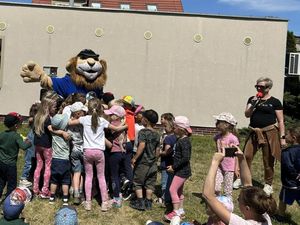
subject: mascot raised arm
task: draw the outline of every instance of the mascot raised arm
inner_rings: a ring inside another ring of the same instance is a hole
[[[82,93],[87,94],[90,92],[94,92],[98,98],[101,98],[103,93],[103,86],[105,85],[107,77],[106,71],[107,69],[107,65],[105,60],[100,60],[98,55],[93,51],[89,49],[84,49],[76,56],[70,59],[65,67],[68,72],[64,77],[51,77],[47,75],[39,65],[34,62],[29,62],[22,67],[21,76],[24,82],[40,82],[41,87],[49,90],[53,90],[65,99],[68,96],[73,93]]]

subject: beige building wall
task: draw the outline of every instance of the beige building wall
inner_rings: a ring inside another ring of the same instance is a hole
[[[48,65],[59,67],[58,74],[62,77],[66,72],[64,67],[68,59],[75,55],[84,48],[91,48],[108,62],[108,82],[103,90],[113,92],[117,98],[126,95],[131,95],[136,99],[136,103],[141,103],[147,108],[153,108],[160,114],[166,112],[172,112],[176,115],[186,115],[194,126],[214,126],[214,120],[212,116],[224,111],[229,111],[239,120],[239,127],[246,127],[249,121],[244,116],[244,109],[249,96],[256,94],[254,86],[257,78],[261,76],[267,76],[273,79],[274,85],[272,95],[282,100],[283,92],[284,68],[287,24],[287,20],[259,18],[250,18],[164,13],[130,12],[115,10],[102,10],[98,9],[51,7],[0,3],[0,22],[2,26],[0,36],[4,39],[2,47],[1,82],[0,99],[1,105],[0,114],[4,114],[10,111],[17,111],[27,116],[30,105],[39,97],[39,83],[24,83],[19,75],[21,66],[29,60],[34,60],[43,66]],[[147,30],[152,33],[152,39],[146,40],[144,34]],[[49,24],[55,28],[52,34],[47,33],[46,28]],[[101,37],[96,36],[94,31],[98,28],[102,29],[103,33]],[[244,41],[249,36],[251,40],[251,45],[246,45]],[[194,37],[197,33],[199,38],[200,42],[195,42]]]

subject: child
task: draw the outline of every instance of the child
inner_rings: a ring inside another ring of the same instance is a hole
[[[156,163],[159,152],[159,144],[160,136],[154,129],[155,124],[158,122],[158,115],[156,111],[151,109],[147,110],[143,113],[142,124],[146,127],[139,132],[138,143],[139,141],[137,152],[133,157],[131,161],[133,167],[135,167],[134,174],[134,189],[137,197],[138,198],[130,202],[130,207],[139,210],[148,210],[152,209],[152,194],[155,189],[155,185],[157,177],[157,167]],[[143,188],[147,189],[146,190],[146,200],[143,199]]]
[[[113,135],[112,142],[112,147],[110,151],[109,161],[111,177],[113,194],[113,207],[119,208],[123,205],[120,196],[120,165],[124,167],[125,176],[130,180],[130,183],[132,183],[132,170],[130,162],[131,158],[127,154],[125,149],[123,146],[126,142],[126,132],[116,132],[112,133],[112,137]],[[125,111],[123,107],[117,105],[113,105],[109,110],[104,110],[105,115],[110,115],[111,120],[111,124],[118,126],[122,123],[122,119],[123,119],[125,115]]]
[[[164,136],[162,140],[162,145],[160,150],[161,164],[160,162],[161,175],[161,179],[162,199],[161,197],[162,206],[165,206],[165,204],[169,204],[171,203],[171,199],[169,189],[170,186],[173,178],[173,174],[166,171],[167,167],[173,164],[173,148],[176,143],[177,139],[175,134],[174,133],[174,116],[170,113],[165,113],[161,115],[161,123],[164,127]]]
[[[124,130],[128,127],[125,125],[117,127],[111,124],[107,121],[101,117],[103,111],[101,102],[98,98],[94,98],[88,101],[88,115],[78,118],[80,119],[70,120],[68,125],[74,125],[83,124],[83,137],[84,141],[83,144],[84,156],[85,176],[86,174],[85,187],[86,201],[83,207],[90,212],[92,205],[91,199],[91,195],[93,172],[93,165],[96,164],[97,173],[97,177],[99,182],[99,188],[101,192],[101,196],[102,202],[101,207],[101,211],[108,211],[110,205],[108,199],[107,187],[104,174],[105,163],[104,159],[105,141],[104,132],[104,128],[108,128],[115,131],[120,131]]]
[[[27,187],[32,185],[33,184],[29,181],[31,168],[32,164],[32,159],[35,158],[35,149],[33,144],[30,148],[28,148],[25,154],[25,163],[24,165],[22,174],[20,178],[20,185],[23,186]],[[40,102],[35,102],[31,107],[29,113],[29,117],[28,121],[29,125],[29,131],[27,135],[27,139],[32,143],[34,142],[33,123],[33,120],[36,113],[37,113]]]
[[[51,164],[51,170],[50,191],[51,195],[49,201],[50,204],[53,204],[55,201],[55,196],[58,183],[62,185],[63,196],[62,200],[64,205],[68,205],[68,196],[69,186],[71,182],[71,166],[69,158],[70,153],[69,142],[65,140],[60,136],[66,128],[68,123],[69,117],[67,114],[56,114],[51,120],[52,130],[54,131],[52,135],[52,148],[53,152]],[[61,134],[59,135],[59,131]]]
[[[11,112],[5,116],[4,120],[4,124],[8,129],[0,133],[0,199],[2,196],[4,188],[7,183],[6,197],[16,188],[17,184],[17,162],[19,150],[20,148],[24,150],[28,149],[32,145],[29,140],[23,141],[22,137],[16,132],[20,127],[22,123],[22,119],[21,115],[15,112]]]
[[[209,206],[208,204],[207,207],[206,212],[209,217],[207,223],[203,224],[204,225],[225,225],[217,215],[213,212]],[[223,205],[228,211],[229,212],[233,212],[233,210],[234,206],[232,201],[231,198],[226,197],[221,195],[222,196],[217,196],[218,201],[223,204]]]
[[[190,138],[192,131],[188,118],[184,116],[177,116],[174,121],[175,125],[174,134],[176,135],[177,139],[176,145],[174,150],[173,159],[173,165],[167,166],[167,172],[174,173],[174,176],[170,188],[170,193],[172,201],[173,207],[173,211],[165,215],[164,217],[167,221],[171,221],[174,216],[179,216],[183,218],[185,213],[183,208],[184,198],[183,192],[184,184],[191,175],[191,169],[190,165],[191,153],[192,148]]]
[[[72,183],[73,181],[74,195],[74,204],[78,205],[81,203],[81,199],[83,187],[83,179],[82,174],[84,170],[83,165],[83,127],[81,124],[74,126],[69,126],[67,131],[71,134],[71,138],[72,148],[70,157],[72,166],[73,178]],[[88,110],[86,106],[81,102],[74,102],[76,103],[72,104],[70,108],[71,112],[71,119],[78,119],[86,114],[87,110]]]
[[[238,146],[239,142],[238,138],[233,134],[235,125],[236,126],[237,122],[231,113],[224,112],[214,117],[217,121],[216,122],[216,127],[219,132],[214,138],[217,146],[217,152],[221,152],[222,148],[228,147],[232,147],[234,145]],[[233,184],[234,174],[238,169],[238,164],[235,157],[225,157],[221,163],[218,169],[216,179],[216,187],[215,191],[218,196],[221,192],[221,186],[224,182],[224,195],[230,198],[232,197]]]
[[[42,99],[36,115],[34,119],[34,143],[36,152],[36,156],[37,164],[34,174],[34,178],[33,191],[36,196],[40,196],[42,198],[49,198],[50,196],[49,187],[49,183],[51,171],[52,149],[51,121],[50,118],[56,114],[57,108],[57,102],[59,98],[57,94],[53,93],[49,93]],[[44,179],[41,192],[39,188],[39,184],[41,173],[41,171],[44,166],[45,163]]]
[[[300,207],[300,124],[287,129],[286,138],[286,142],[291,145],[291,146],[283,150],[281,154],[281,175],[282,187],[279,198],[280,198],[278,214],[276,218],[279,222],[283,222],[286,220],[285,215],[287,205],[292,205],[295,200]]]

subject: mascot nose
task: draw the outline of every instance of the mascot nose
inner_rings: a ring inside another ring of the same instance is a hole
[[[95,60],[93,58],[89,58],[88,57],[87,62],[90,66],[93,66],[95,64]]]

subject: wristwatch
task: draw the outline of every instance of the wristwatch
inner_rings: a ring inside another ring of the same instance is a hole
[[[283,136],[280,136],[280,139],[285,139],[285,135],[281,135]]]

